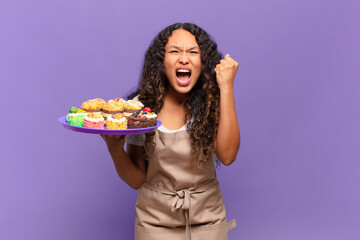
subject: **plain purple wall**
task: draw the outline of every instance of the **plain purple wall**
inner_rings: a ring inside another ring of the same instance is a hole
[[[99,97],[107,99],[126,96],[137,84],[145,50],[155,35],[164,27],[176,22],[195,22],[214,37],[223,53],[230,53],[240,64],[235,84],[237,113],[241,130],[242,142],[236,162],[230,166],[218,168],[218,175],[227,208],[228,219],[237,218],[238,227],[230,231],[230,239],[263,240],[360,240],[360,149],[360,106],[360,32],[359,1],[246,0],[242,1],[172,1],[56,0],[1,0],[0,5],[0,100],[2,104],[0,131],[0,239],[9,240],[133,239],[136,193],[118,178],[105,145],[100,137],[68,131],[57,122],[58,117],[65,115],[71,106],[79,106],[87,99]]]

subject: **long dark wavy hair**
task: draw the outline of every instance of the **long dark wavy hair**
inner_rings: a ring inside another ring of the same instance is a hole
[[[165,48],[169,38],[174,30],[183,29],[195,36],[196,41],[200,48],[202,67],[200,77],[195,85],[189,93],[189,96],[185,103],[186,112],[185,117],[185,122],[188,122],[187,127],[191,140],[192,168],[204,166],[208,162],[213,159],[214,149],[214,140],[217,135],[217,131],[219,123],[220,99],[220,91],[216,79],[216,75],[214,69],[221,59],[222,55],[217,49],[217,45],[207,33],[197,25],[190,23],[176,23],[165,28],[155,37],[146,52],[140,81],[138,90],[128,96],[129,100],[139,94],[139,100],[146,106],[151,108],[154,112],[159,113],[163,106],[164,102],[164,98],[168,89],[168,81],[166,77],[164,68]],[[148,134],[146,138],[147,140],[151,139],[154,134]]]

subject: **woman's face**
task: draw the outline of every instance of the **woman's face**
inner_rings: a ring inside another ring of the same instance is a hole
[[[170,85],[176,92],[185,94],[189,92],[193,88],[197,81],[201,73],[201,58],[200,49],[197,43],[194,35],[187,31],[182,29],[178,29],[173,31],[171,36],[170,36],[166,45],[165,46],[165,56],[164,63],[165,73]]]

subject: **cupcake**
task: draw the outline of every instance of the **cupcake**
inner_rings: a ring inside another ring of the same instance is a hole
[[[128,100],[128,102],[127,100],[125,104],[125,108],[124,110],[125,116],[129,116],[134,113],[140,111],[144,106],[140,101],[132,100]]]
[[[101,113],[89,113],[85,116],[84,123],[84,127],[93,128],[103,129],[104,127],[104,121],[105,121]]]
[[[118,113],[122,113],[124,110],[124,104],[120,102],[114,100],[110,100],[106,103],[108,104],[103,105],[102,109],[102,113],[105,119],[106,119],[110,116]]]
[[[71,107],[69,111],[70,113],[66,115],[66,120],[69,125],[83,127],[84,125],[84,121],[86,114],[84,110],[75,108],[76,107]]]
[[[82,104],[81,109],[82,109],[87,112],[97,113],[101,113],[101,110],[104,105],[106,105],[106,101],[100,98],[95,98],[97,99],[92,99],[88,100]]]
[[[109,129],[127,129],[127,120],[123,113],[118,113],[113,115],[112,115],[107,118],[106,123],[106,128]]]
[[[118,103],[123,105],[125,107],[127,101],[122,98],[115,98],[114,101],[118,102]]]
[[[157,114],[153,113],[150,108],[146,108],[142,111],[140,111],[135,113],[128,117],[128,129],[139,128],[143,128],[152,127],[157,125]]]

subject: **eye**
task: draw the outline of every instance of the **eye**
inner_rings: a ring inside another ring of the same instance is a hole
[[[190,51],[190,54],[198,54],[200,52],[194,51]]]
[[[179,51],[177,50],[171,50],[170,53],[179,53]]]

